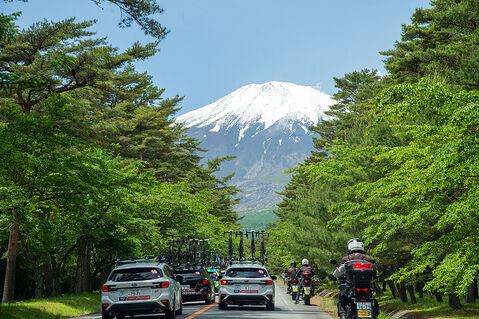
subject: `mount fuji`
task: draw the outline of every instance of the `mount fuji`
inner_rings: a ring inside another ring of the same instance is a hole
[[[211,104],[179,116],[176,121],[182,122],[189,128],[188,135],[202,141],[200,146],[208,150],[205,157],[209,159],[230,155],[237,156],[234,160],[223,162],[221,169],[221,175],[236,173],[231,182],[245,192],[240,203],[234,208],[241,215],[264,209],[274,208],[282,199],[276,192],[283,190],[290,178],[285,172],[303,162],[313,149],[312,134],[308,128],[326,118],[325,112],[335,102],[330,96],[311,87],[282,82],[273,81],[262,84],[251,84],[240,88]]]

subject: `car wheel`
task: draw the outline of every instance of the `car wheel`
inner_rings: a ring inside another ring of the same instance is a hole
[[[171,310],[165,310],[165,317],[168,319],[174,319],[176,315],[176,302],[174,299],[173,304],[173,309]]]
[[[273,311],[275,308],[275,307],[274,303],[269,303],[266,305],[266,309],[269,311]]]
[[[102,319],[113,319],[114,317],[115,316],[111,316],[108,312],[102,312]]]
[[[219,309],[222,310],[226,310],[227,308],[227,304],[223,302],[220,302],[219,305]]]
[[[181,302],[180,307],[176,312],[176,315],[181,315],[183,311],[183,305]]]

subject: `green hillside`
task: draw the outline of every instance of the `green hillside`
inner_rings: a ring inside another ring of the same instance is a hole
[[[274,209],[266,209],[262,210],[243,216],[239,221],[242,226],[244,230],[265,230],[268,225],[278,219],[273,210]]]

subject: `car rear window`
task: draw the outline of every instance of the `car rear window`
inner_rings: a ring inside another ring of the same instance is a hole
[[[234,269],[229,269],[226,274],[226,276],[230,277],[245,278],[263,278],[268,276],[266,270],[259,268],[232,268]]]
[[[181,269],[179,270],[173,270],[173,273],[181,275],[184,279],[185,280],[190,280],[203,279],[204,277],[200,270],[196,269]]]
[[[154,268],[133,268],[131,269],[123,269],[114,271],[110,277],[111,281],[119,282],[132,281],[137,281],[157,279],[162,277],[162,273],[161,270]]]

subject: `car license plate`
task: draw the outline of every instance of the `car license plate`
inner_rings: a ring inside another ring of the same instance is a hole
[[[356,306],[358,311],[358,318],[372,318],[372,303],[368,302],[357,302]]]
[[[252,293],[257,294],[258,292],[258,290],[234,290],[234,293],[239,293],[254,294]]]
[[[195,294],[196,290],[195,292],[195,289],[191,289],[190,288],[186,289],[182,289],[182,293],[185,295],[188,295]]]

